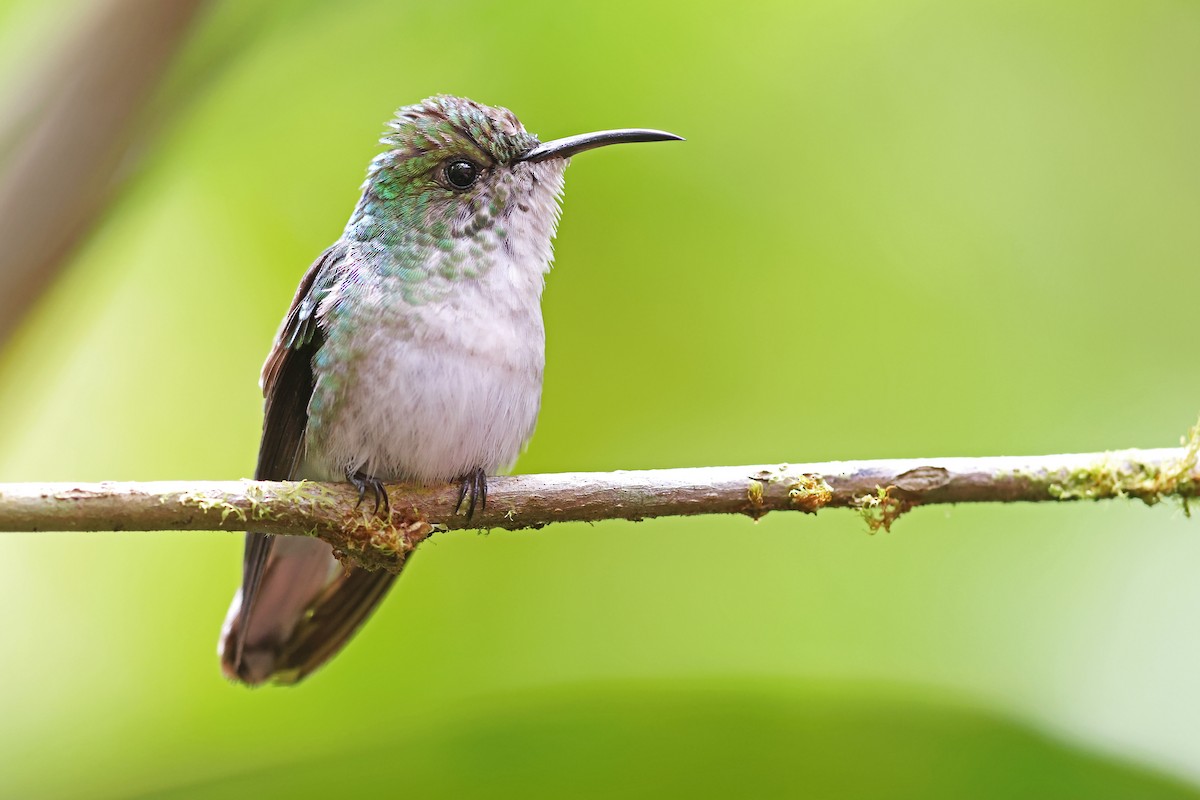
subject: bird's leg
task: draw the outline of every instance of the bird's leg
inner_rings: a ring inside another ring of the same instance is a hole
[[[459,491],[455,511],[457,515],[469,493],[469,501],[466,512],[466,517],[469,522],[472,518],[477,506],[481,510],[486,509],[487,495],[487,476],[483,468],[478,468],[459,478]]]
[[[358,491],[358,501],[356,505],[356,509],[361,505],[368,489],[372,492],[374,502],[374,514],[383,519],[389,519],[391,514],[390,509],[390,501],[385,487],[382,481],[361,471],[361,469],[353,472],[348,471],[346,475],[347,479]]]

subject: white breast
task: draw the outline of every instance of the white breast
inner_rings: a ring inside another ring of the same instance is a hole
[[[433,301],[410,312],[404,326],[382,325],[363,332],[354,349],[363,355],[349,375],[331,428],[310,441],[320,452],[310,452],[308,461],[334,479],[356,469],[386,480],[451,481],[479,468],[492,473],[514,462],[532,434],[540,404],[544,364],[544,331],[539,304],[541,292],[515,286],[494,270],[487,277],[441,301]],[[523,289],[526,300],[518,305],[504,294]],[[495,292],[500,292],[503,302],[494,302]]]
[[[480,468],[491,474],[512,464],[532,435],[539,409],[544,366],[544,330],[539,301],[549,265],[563,165],[529,165],[533,201],[506,219],[509,235],[491,268],[479,278],[461,280],[442,298],[415,305],[381,294],[367,300],[381,306],[369,315],[375,324],[363,325],[350,349],[358,354],[340,386],[336,413],[324,430],[309,430],[307,467],[314,478],[340,479],[349,471],[361,470],[382,480],[452,481]]]

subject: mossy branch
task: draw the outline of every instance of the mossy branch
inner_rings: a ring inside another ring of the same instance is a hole
[[[391,519],[379,519],[348,484],[308,482],[191,482],[0,484],[0,531],[245,530],[318,537],[330,543],[343,559],[371,568],[400,569],[411,550],[432,533],[444,529],[538,528],[553,522],[619,519],[633,520],[678,515],[741,514],[757,518],[769,512],[789,510],[813,513],[823,508],[852,508],[862,514],[870,530],[888,529],[898,516],[917,506],[948,503],[1065,501],[1137,498],[1152,506],[1168,496],[1178,498],[1188,512],[1187,501],[1200,493],[1200,425],[1181,448],[1041,456],[881,460],[781,465],[528,475],[490,478],[487,506],[469,522],[455,511],[457,487],[390,485]]]

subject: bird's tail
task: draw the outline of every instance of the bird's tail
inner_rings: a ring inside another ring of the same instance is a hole
[[[344,568],[333,556],[329,545],[317,539],[302,537],[278,537],[268,543],[251,538],[265,535],[248,533],[248,546],[270,547],[248,609],[243,607],[243,590],[237,592],[227,615],[218,647],[223,673],[231,679],[255,686],[268,681],[288,685],[300,681],[343,647],[382,599],[397,575],[384,571],[369,571],[356,567]]]

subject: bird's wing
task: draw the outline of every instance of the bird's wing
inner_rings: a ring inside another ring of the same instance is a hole
[[[322,335],[316,319],[316,308],[323,294],[318,288],[318,278],[326,277],[335,267],[340,255],[336,246],[328,249],[316,260],[303,277],[262,370],[261,383],[265,401],[263,428],[255,480],[288,480],[294,478],[305,448],[305,433],[308,417],[307,408],[314,386],[312,359],[322,343]],[[249,532],[246,542],[243,569],[242,604],[248,613],[252,611],[264,569],[272,548],[273,536]]]
[[[223,671],[229,678],[255,684],[270,680],[286,683],[298,681],[341,648],[383,596],[395,576],[384,571],[372,572],[355,568],[342,570],[328,545],[316,539],[284,537],[280,541],[271,535],[251,532],[246,537],[242,587],[233,602],[222,633],[220,651]],[[255,478],[259,480],[295,479],[305,451],[304,437],[308,419],[307,409],[314,383],[312,360],[324,338],[315,313],[341,260],[347,255],[344,246],[334,245],[315,261],[303,278],[262,370],[262,384],[265,400],[264,423]]]

